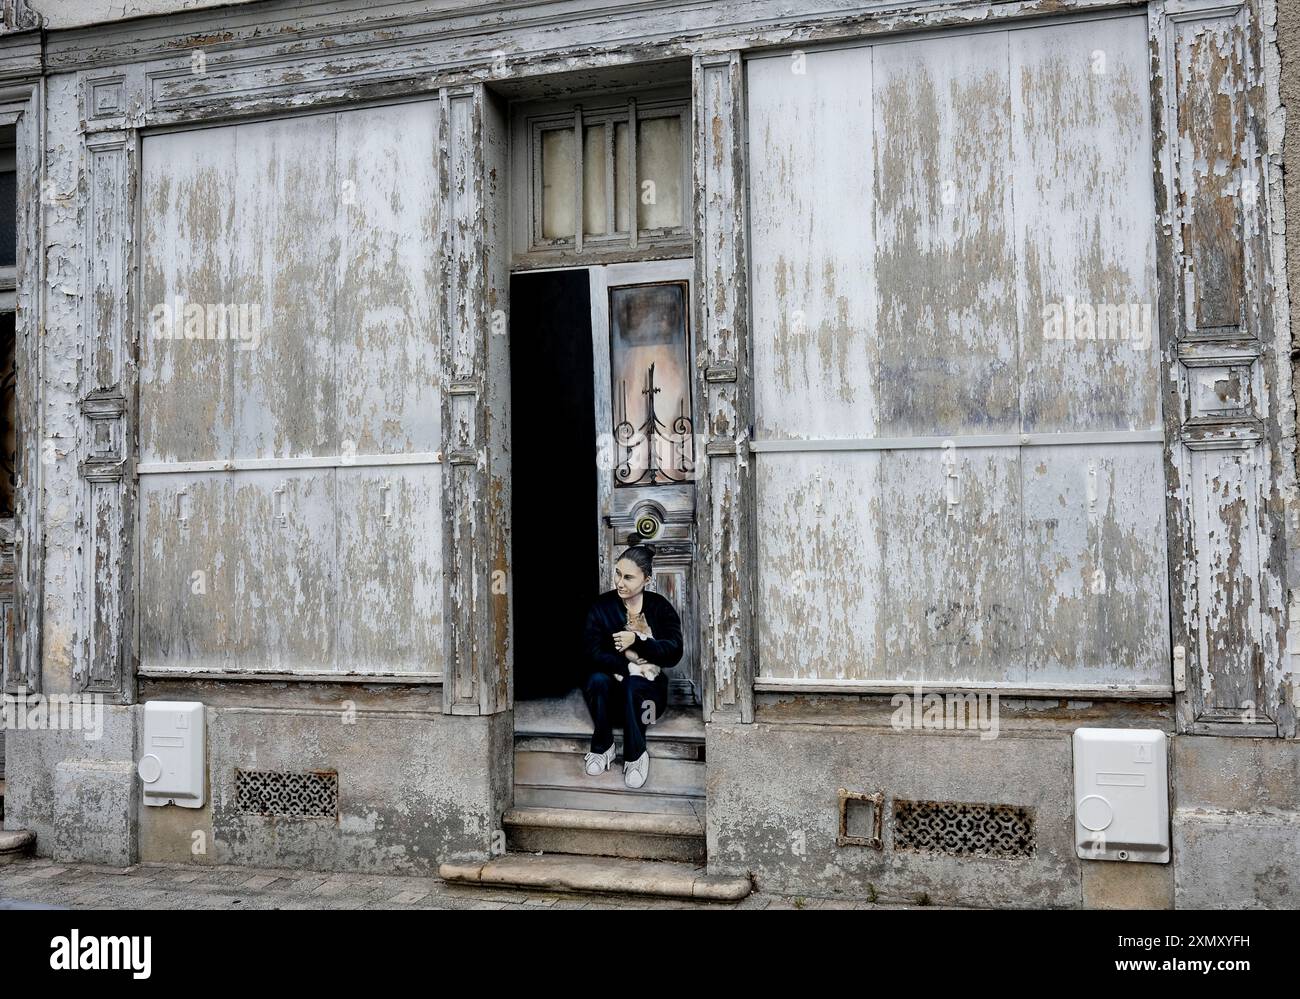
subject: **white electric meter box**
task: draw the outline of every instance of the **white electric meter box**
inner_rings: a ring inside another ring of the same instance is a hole
[[[1170,839],[1167,776],[1167,736],[1160,730],[1080,728],[1073,735],[1076,853],[1083,859],[1167,863],[1170,858]]]
[[[173,804],[189,808],[201,808],[205,800],[205,718],[203,704],[196,702],[150,701],[144,704],[144,730],[143,753],[136,769],[143,783],[145,804],[157,806]]]

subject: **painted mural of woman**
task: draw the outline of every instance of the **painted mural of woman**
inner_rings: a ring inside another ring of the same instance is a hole
[[[654,550],[647,545],[636,545],[625,550],[615,563],[615,588],[598,596],[587,616],[584,645],[590,670],[583,693],[594,723],[591,751],[584,756],[586,774],[596,776],[607,771],[615,756],[613,726],[621,723],[624,734],[624,783],[631,788],[641,788],[648,778],[649,762],[645,731],[663,715],[667,700],[668,681],[664,671],[676,665],[683,656],[683,643],[680,619],[670,600],[645,588],[652,578]]]

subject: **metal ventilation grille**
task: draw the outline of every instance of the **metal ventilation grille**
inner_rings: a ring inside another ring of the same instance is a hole
[[[336,818],[338,809],[338,776],[336,772],[289,772],[242,770],[236,769],[236,810],[246,814],[300,818]]]
[[[953,856],[980,856],[1006,858],[1030,857],[1035,853],[1036,841],[1033,809],[1019,806],[975,803],[912,801],[894,799],[893,842],[895,851],[912,851]]]

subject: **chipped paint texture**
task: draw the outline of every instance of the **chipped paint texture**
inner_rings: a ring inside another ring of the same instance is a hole
[[[79,469],[84,421],[80,409],[86,348],[84,343],[87,183],[79,125],[77,79],[72,74],[49,77],[45,83],[44,183],[47,197],[43,199],[43,306],[44,334],[40,353],[42,404],[37,424],[42,429],[39,446],[44,584],[43,588],[41,685],[46,693],[72,693],[83,684],[87,611],[93,599],[86,577],[88,566],[84,545],[86,491]]]
[[[809,53],[801,75],[784,56],[749,63],[756,441],[933,437],[931,447],[905,450],[800,450],[798,444],[758,455],[759,644],[763,677],[1059,684],[1168,684],[1166,563],[1160,442],[944,448],[937,441],[977,434],[1160,431],[1156,345],[1125,340],[1058,340],[1045,325],[1045,308],[1075,302],[1155,313],[1155,229],[1132,221],[1154,217],[1145,20],[1130,17]],[[1104,73],[1089,58],[1096,49],[1105,52]]]
[[[441,108],[445,140],[440,150],[446,221],[441,232],[446,308],[442,358],[450,379],[443,399],[444,445],[449,461],[444,487],[447,537],[446,551],[444,652],[449,676],[443,688],[444,709],[455,714],[489,714],[508,709],[511,692],[511,596],[514,588],[509,568],[509,372],[507,338],[492,333],[508,284],[508,242],[504,182],[508,129],[505,111],[482,86],[442,91]]]
[[[702,631],[699,643],[706,719],[718,712],[752,718],[752,645],[754,521],[753,517],[754,469],[748,458],[748,441],[752,422],[745,242],[746,216],[743,116],[743,69],[738,55],[734,53],[694,60],[693,80],[696,276],[697,300],[702,303],[696,362],[696,395],[704,409],[701,425],[707,428],[703,459],[696,468],[699,500],[695,592],[701,595],[698,613]]]
[[[1291,387],[1275,360],[1272,265],[1264,237],[1268,231],[1269,137],[1263,64],[1264,26],[1257,2],[1235,8],[1179,11],[1153,21],[1153,36],[1165,75],[1164,141],[1167,146],[1165,228],[1172,265],[1162,280],[1162,293],[1170,303],[1165,353],[1166,379],[1179,403],[1169,426],[1182,445],[1173,449],[1169,493],[1173,521],[1171,567],[1179,613],[1174,616],[1173,640],[1187,648],[1188,691],[1179,701],[1179,725],[1184,731],[1267,736],[1295,734],[1293,679],[1283,656],[1286,625],[1285,537],[1281,520],[1283,495],[1294,490],[1280,416],[1293,420],[1293,402],[1284,406],[1279,397]]]
[[[5,575],[13,579],[7,610],[13,615],[6,621],[3,684],[5,691],[39,690],[41,681],[43,582],[42,434],[43,396],[40,360],[44,301],[41,213],[30,193],[40,189],[44,160],[42,88],[38,84],[17,93],[16,158],[18,184],[15,311],[16,408],[17,412],[15,469],[17,480],[13,539],[6,538],[0,558]]]

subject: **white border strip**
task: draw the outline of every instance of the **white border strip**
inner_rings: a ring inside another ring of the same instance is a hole
[[[1059,433],[929,436],[886,438],[836,438],[776,440],[752,440],[749,445],[751,452],[870,451],[921,449],[942,449],[949,446],[960,448],[991,448],[1033,446],[1164,443],[1164,430],[1110,431]]]
[[[135,470],[137,475],[156,474],[177,474],[207,472],[349,467],[361,467],[441,464],[443,460],[441,452],[415,452],[410,453],[346,456],[311,456],[288,458],[243,458],[172,462],[144,462],[137,465]]]
[[[957,692],[996,693],[1007,698],[1030,697],[1046,697],[1080,699],[1096,698],[1172,700],[1174,693],[1172,685],[1156,684],[1088,684],[1039,687],[1004,681],[994,682],[946,682],[941,679],[909,681],[877,681],[869,680],[760,677],[755,679],[755,692],[841,693],[846,694],[913,694],[919,687],[923,693]]]
[[[377,673],[350,673],[320,670],[306,670],[274,672],[236,669],[223,670],[153,667],[136,670],[135,676],[152,680],[226,680],[237,681],[306,682],[327,682],[378,684],[412,684],[441,685],[444,681],[442,672],[427,673],[405,672]]]

